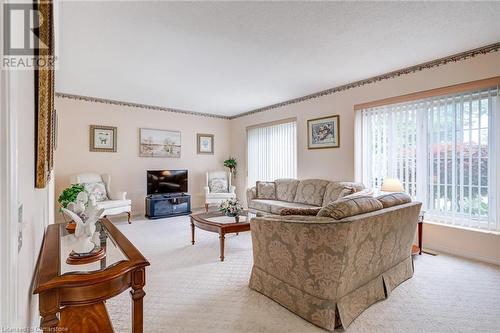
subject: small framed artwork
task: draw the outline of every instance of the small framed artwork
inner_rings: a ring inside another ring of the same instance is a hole
[[[330,116],[308,120],[307,124],[308,128],[308,149],[335,148],[339,148],[340,139],[339,134],[340,125],[339,122],[339,115]]]
[[[106,126],[96,125],[90,125],[90,144],[89,149],[93,152],[117,152],[117,127]]]
[[[214,135],[212,134],[199,134],[198,132],[197,137],[197,153],[200,154],[214,154]]]
[[[181,158],[181,132],[168,130],[139,128],[139,153],[140,157],[156,157],[177,158]]]

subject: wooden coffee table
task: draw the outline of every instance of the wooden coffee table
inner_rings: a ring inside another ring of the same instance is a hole
[[[224,249],[225,235],[231,233],[237,233],[251,230],[250,229],[250,218],[260,215],[252,212],[246,211],[241,212],[238,218],[230,217],[226,216],[217,210],[213,212],[194,214],[190,214],[191,222],[192,239],[191,243],[195,245],[195,226],[206,231],[218,233],[220,241],[220,260],[224,262]]]

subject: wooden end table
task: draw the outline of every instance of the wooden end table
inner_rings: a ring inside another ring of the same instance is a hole
[[[71,243],[75,239],[65,228],[66,224],[53,224],[48,226],[44,237],[35,272],[33,293],[39,295],[39,310],[41,318],[40,326],[44,332],[114,332],[104,302],[130,288],[132,303],[132,333],[143,333],[143,298],[145,294],[143,288],[146,282],[145,267],[150,264],[127,238],[107,219],[103,218],[97,224],[98,229],[97,234],[101,247],[105,249],[106,256],[98,261],[77,265],[66,264],[66,260],[71,250]]]
[[[220,234],[219,235],[220,243],[220,261],[224,261],[224,251],[225,235],[231,233],[237,233],[251,230],[250,229],[250,219],[253,217],[260,216],[259,214],[247,211],[241,212],[238,218],[230,217],[226,216],[220,212],[216,211],[212,212],[195,214],[190,214],[192,238],[191,242],[193,246],[195,243],[195,226],[203,230]]]

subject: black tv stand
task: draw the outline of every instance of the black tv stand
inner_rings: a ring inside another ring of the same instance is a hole
[[[166,194],[152,194],[147,196],[145,200],[145,206],[146,212],[145,216],[150,219],[155,219],[178,216],[191,214],[191,210],[190,195],[186,193],[170,193]]]

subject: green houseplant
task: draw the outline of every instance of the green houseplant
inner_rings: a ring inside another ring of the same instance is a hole
[[[59,204],[60,202],[61,208],[67,208],[68,204],[72,202],[75,202],[76,198],[79,193],[84,191],[84,189],[83,185],[79,184],[73,184],[63,190],[58,199]]]
[[[224,166],[228,168],[229,168],[231,174],[236,175],[236,171],[237,163],[235,158],[231,157],[228,157],[230,158],[224,161]]]

